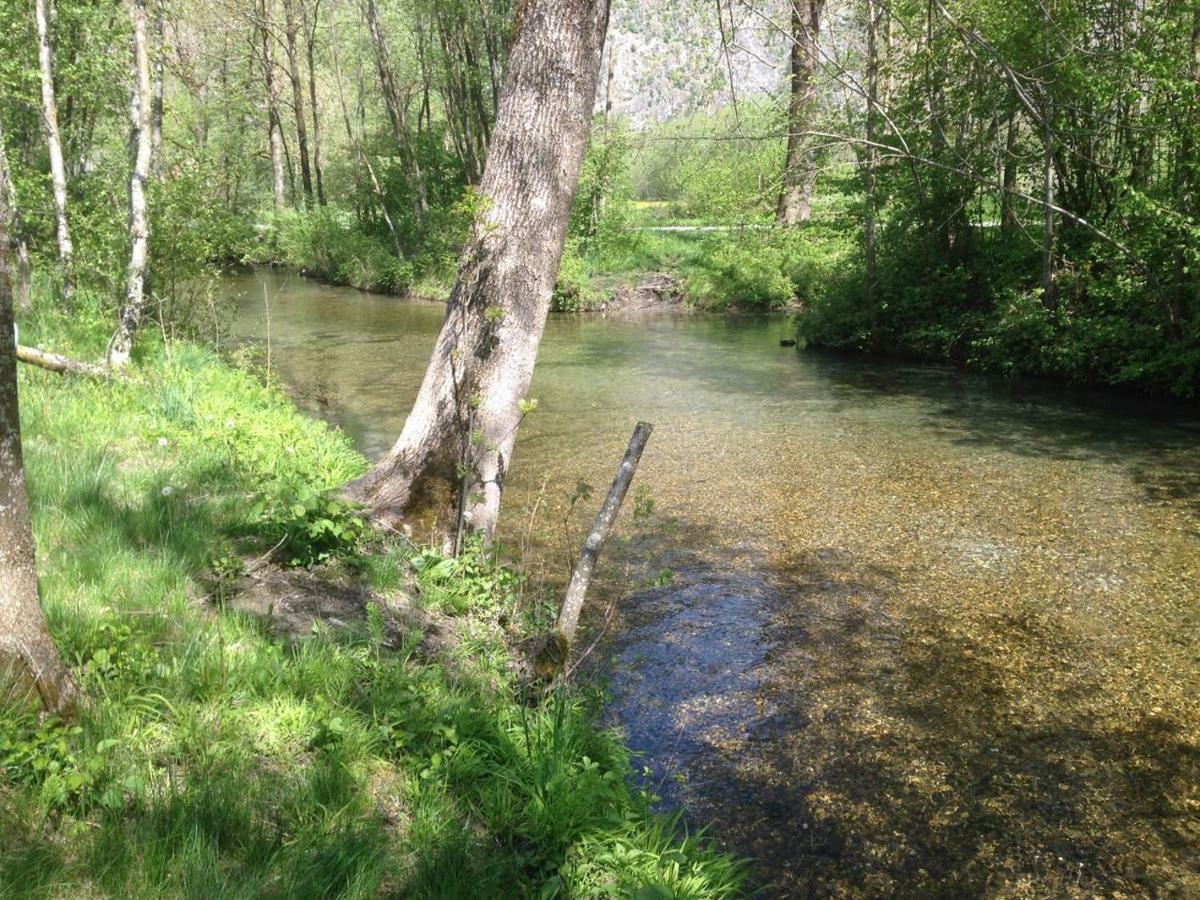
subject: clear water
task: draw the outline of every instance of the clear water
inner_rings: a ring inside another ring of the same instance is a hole
[[[639,319],[551,318],[531,393],[540,403],[522,429],[506,496],[503,529],[515,539],[529,538],[542,577],[559,581],[638,418],[656,425],[636,481],[654,500],[654,514],[636,523],[627,510],[591,599],[594,622],[615,601],[615,622],[593,657],[612,685],[608,714],[640,754],[649,785],[737,853],[754,859],[762,895],[901,896],[1200,896],[1200,423],[1177,410],[1148,411],[1146,403],[1045,388],[1002,386],[948,369],[818,355],[779,347],[789,330],[785,319],[655,316]],[[441,322],[442,306],[324,287],[285,273],[262,271],[229,278],[240,339],[265,342],[264,287],[270,300],[271,362],[301,407],[342,427],[369,456],[381,454],[398,435]],[[582,480],[598,491],[571,509],[568,498]]]

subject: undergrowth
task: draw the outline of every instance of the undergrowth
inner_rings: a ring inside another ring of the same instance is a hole
[[[23,425],[44,605],[53,634],[81,684],[82,705],[73,721],[41,720],[11,701],[0,715],[0,895],[7,897],[722,897],[736,894],[741,868],[650,810],[650,799],[629,785],[630,756],[617,737],[598,727],[590,699],[562,690],[539,703],[525,702],[511,674],[497,616],[512,609],[516,576],[476,546],[457,561],[381,544],[329,490],[362,472],[366,463],[341,434],[304,417],[261,374],[194,346],[149,340],[128,383],[73,380],[24,367],[20,376]],[[413,587],[442,614],[476,621],[459,653],[434,660],[413,653],[420,635],[409,635],[399,651],[385,646],[382,610],[339,629],[320,627],[298,643],[276,638],[260,620],[218,602],[243,559],[275,549],[283,563],[345,565],[384,590]],[[28,329],[51,347],[95,350],[83,315],[74,321],[36,319]]]

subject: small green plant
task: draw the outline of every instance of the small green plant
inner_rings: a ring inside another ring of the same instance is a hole
[[[315,565],[333,559],[355,555],[366,532],[366,522],[358,507],[321,492],[308,492],[294,498],[273,497],[261,502],[254,511],[262,527],[263,536],[278,548],[275,553],[286,565],[294,567]]]
[[[512,607],[520,585],[520,576],[516,572],[500,563],[496,549],[487,545],[480,536],[472,536],[458,557],[443,557],[430,550],[416,557],[413,563],[418,572],[418,579],[426,600],[453,614],[460,614],[474,610]]]

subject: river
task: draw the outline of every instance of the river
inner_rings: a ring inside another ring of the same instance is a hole
[[[582,536],[638,419],[656,426],[637,477],[643,517],[626,513],[594,589],[593,621],[615,600],[613,626],[593,655],[612,692],[606,715],[623,730],[651,789],[737,854],[755,859],[754,878],[763,896],[1200,896],[1200,422],[1138,401],[1048,387],[1005,385],[945,368],[821,355],[780,347],[789,330],[786,318],[658,315],[641,318],[551,317],[530,394],[539,404],[522,428],[506,492],[503,531],[516,538],[531,534],[538,576],[553,583],[565,579],[565,547]],[[263,270],[229,277],[226,289],[238,297],[235,336],[265,344],[267,293],[272,366],[302,408],[339,426],[370,456],[380,455],[398,435],[441,322],[442,306],[325,287],[286,273]],[[597,492],[569,507],[581,481]]]

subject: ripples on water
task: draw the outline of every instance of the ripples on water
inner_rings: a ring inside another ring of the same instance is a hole
[[[763,895],[908,896],[1200,895],[1200,426],[1175,411],[1150,416],[1143,403],[1039,387],[1001,386],[948,369],[826,357],[779,348],[785,319],[678,317],[624,321],[551,319],[531,392],[540,405],[522,430],[506,495],[506,528],[516,530],[530,504],[541,498],[536,558],[545,579],[563,578],[562,512],[577,481],[606,486],[637,418],[657,426],[637,479],[655,498],[658,528],[630,543],[615,542],[593,594],[595,607],[619,597],[620,617],[599,662],[611,685],[609,715],[643,756],[651,787],[738,852],[755,858]],[[302,407],[341,426],[371,455],[395,439],[421,377],[443,309],[317,286],[292,276],[262,273],[230,280],[242,297],[236,333],[250,340],[263,336],[262,279],[272,292],[272,360]],[[667,585],[639,587],[664,567],[675,573]]]

